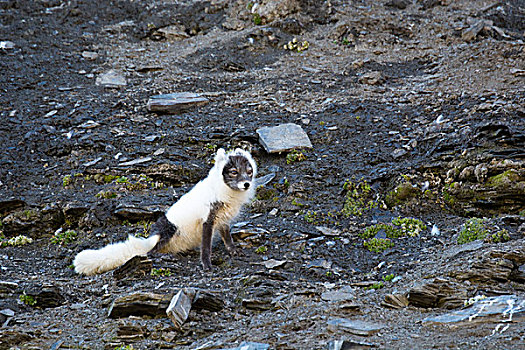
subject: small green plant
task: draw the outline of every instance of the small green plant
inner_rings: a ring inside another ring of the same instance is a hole
[[[493,234],[488,236],[485,240],[488,242],[493,243],[500,243],[507,242],[510,240],[510,236],[509,232],[505,229],[502,229]]]
[[[152,268],[150,275],[156,277],[168,277],[172,275],[172,273],[170,269],[168,268],[154,268],[153,270]]]
[[[389,282],[393,280],[395,277],[395,275],[393,274],[388,274],[390,275],[386,275],[381,278],[386,282]]]
[[[64,187],[65,187],[69,186],[72,182],[72,176],[70,175],[65,175],[63,178],[62,182],[63,186]]]
[[[0,237],[1,247],[10,246],[22,246],[24,245],[33,243],[33,239],[23,235],[21,235],[8,239],[7,240],[3,234]]]
[[[29,306],[35,306],[37,303],[36,299],[33,296],[25,294],[25,291],[24,294],[20,295],[19,297],[20,301],[21,301],[25,304]]]
[[[394,244],[390,239],[380,238],[371,238],[363,243],[364,247],[368,249],[371,252],[379,253],[394,246]]]
[[[471,218],[464,224],[462,229],[459,234],[457,241],[458,244],[463,244],[471,242],[477,240],[483,239],[487,236],[489,232],[486,227],[484,219],[476,218]]]
[[[94,196],[98,198],[109,199],[116,198],[117,196],[118,195],[114,192],[109,190],[107,191],[101,191]]]
[[[255,253],[260,254],[266,254],[267,250],[267,247],[263,245],[264,246],[259,246],[255,251]]]
[[[403,218],[397,217],[392,220],[392,223],[395,227],[395,231],[399,236],[406,237],[406,236],[413,237],[419,236],[421,232],[427,229],[427,227],[421,220],[413,218]],[[396,238],[395,236],[390,238]]]
[[[257,13],[253,13],[252,15],[253,23],[256,25],[260,25],[262,24],[262,20],[261,16]]]
[[[125,345],[119,346],[114,348],[114,350],[134,350],[134,347],[133,346],[129,344],[130,345]]]
[[[364,288],[366,290],[373,290],[371,289],[376,290],[381,289],[384,285],[384,283],[382,282],[377,282],[369,286]]]
[[[294,150],[286,155],[286,162],[287,164],[291,164],[295,162],[298,162],[303,161],[307,159],[305,155],[301,152],[296,150]]]
[[[362,216],[364,212],[372,209],[373,208],[377,207],[377,203],[372,200],[372,191],[370,186],[364,179],[356,183],[348,180],[343,186],[343,189],[347,191],[344,205],[342,211],[341,211],[344,217],[357,216]]]
[[[149,237],[151,227],[152,223],[151,221],[143,220],[140,221],[135,224],[140,227],[142,227],[142,232],[135,234],[135,236],[142,237],[146,238]]]
[[[64,231],[58,230],[51,238],[51,243],[65,246],[75,240],[77,236],[77,232],[73,230],[68,230]]]
[[[116,182],[119,183],[123,184],[124,183],[128,183],[129,181],[127,177],[123,176],[119,176],[116,178]]]
[[[294,198],[291,203],[293,205],[299,207],[304,207],[305,205],[305,204],[298,201],[297,198]]]
[[[299,42],[294,36],[294,38],[282,47],[286,50],[301,52],[307,50],[309,47],[309,42],[305,40],[306,41]]]

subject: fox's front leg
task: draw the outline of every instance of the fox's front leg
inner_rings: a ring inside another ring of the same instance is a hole
[[[225,224],[224,224],[220,226],[219,225],[218,229],[227,251],[231,256],[236,256],[243,255],[242,251],[236,248],[233,242],[232,235],[231,237],[230,229],[229,225]]]
[[[203,228],[201,248],[201,261],[203,268],[203,270],[208,271],[212,270],[211,257],[211,245],[213,229],[213,223],[208,220],[203,224]]]

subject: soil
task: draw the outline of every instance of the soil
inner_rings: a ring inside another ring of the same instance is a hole
[[[1,247],[0,308],[14,310],[0,329],[0,348],[10,349],[112,349],[128,344],[135,349],[209,349],[234,347],[244,340],[269,344],[272,349],[319,349],[342,338],[380,348],[470,348],[519,349],[525,342],[525,323],[512,321],[506,331],[495,331],[496,322],[484,322],[455,326],[424,324],[424,318],[449,312],[439,307],[386,308],[383,304],[386,294],[403,294],[435,277],[451,279],[467,290],[467,296],[508,294],[525,297],[523,279],[473,281],[454,277],[488,252],[514,250],[524,255],[525,107],[524,56],[525,4],[521,1],[284,1],[280,11],[251,14],[249,1],[122,1],[0,0],[0,42],[13,44],[0,48],[0,141],[0,213],[5,240],[22,234],[34,239],[30,245]],[[213,250],[214,272],[201,272],[198,250],[181,255],[151,255],[154,269],[170,269],[171,275],[115,278],[112,272],[92,277],[76,275],[70,265],[79,251],[123,240],[129,234],[147,234],[150,223],[209,171],[215,149],[239,147],[250,149],[262,175],[276,174],[233,225],[236,243],[245,254],[231,259],[218,241]],[[172,293],[189,286],[216,293],[227,305],[220,311],[193,311],[180,331],[167,317],[108,318],[108,309],[115,298],[137,292]],[[306,160],[290,161],[285,154],[267,154],[258,141],[256,129],[286,123],[299,123],[309,136],[314,148],[301,150]],[[367,251],[359,234],[369,225],[391,222],[396,217],[418,218],[427,225],[419,236],[396,239],[394,247],[379,253]],[[458,232],[469,217],[486,217],[491,226],[509,231],[508,242],[486,241],[477,249],[455,253]],[[210,103],[175,114],[154,114],[146,108],[150,96],[174,92],[195,92],[210,99]],[[328,328],[327,321],[338,317],[382,323],[380,331],[366,337]],[[126,86],[110,88],[95,84],[97,77],[111,69],[126,77]],[[349,182],[360,189],[356,197],[361,213],[344,214]],[[351,288],[352,306],[326,300],[322,293]],[[19,295],[37,294],[49,288],[51,303],[23,304]],[[54,245],[50,239],[58,229],[76,231],[75,241]],[[309,45],[305,51],[283,49],[294,38]],[[270,269],[263,264],[271,259],[287,261],[284,265]],[[467,31],[482,20],[482,28],[469,37]],[[122,166],[123,162],[150,157],[137,165]],[[513,271],[523,271],[523,261],[517,259]],[[509,182],[495,183],[497,175],[509,177]],[[164,34],[169,26],[177,28],[177,35]],[[409,186],[408,194],[400,195],[400,185]],[[461,175],[470,166],[472,174]],[[394,283],[387,275],[399,276]]]

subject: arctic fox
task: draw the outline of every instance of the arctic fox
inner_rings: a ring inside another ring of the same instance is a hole
[[[236,149],[228,153],[219,148],[215,156],[215,163],[207,177],[198,183],[175,203],[151,227],[151,235],[147,238],[139,238],[131,236],[125,241],[109,245],[97,250],[84,250],[77,255],[74,260],[75,271],[81,274],[90,275],[106,272],[122,265],[134,256],[145,254],[152,251],[176,253],[201,246],[201,261],[204,270],[211,270],[211,249],[212,237],[215,232],[219,233],[227,250],[231,255],[235,255],[235,248],[230,232],[229,224],[238,214],[242,206],[247,203],[253,198],[255,191],[256,164],[249,153],[241,149]]]

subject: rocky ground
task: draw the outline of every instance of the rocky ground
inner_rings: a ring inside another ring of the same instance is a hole
[[[521,0],[497,1],[400,0],[320,1],[303,0],[125,1],[0,0],[0,141],[0,232],[0,349],[214,349],[239,347],[243,341],[248,349],[467,348],[518,349],[525,343],[525,107],[524,60],[525,3]],[[273,180],[262,187],[232,229],[244,256],[230,259],[218,241],[213,251],[214,273],[201,272],[198,250],[177,256],[153,255],[116,271],[92,277],[75,275],[71,263],[77,252],[124,239],[128,234],[147,235],[152,221],[208,172],[216,148],[250,148],[259,166],[260,175],[276,174]],[[267,154],[258,137],[258,128],[295,123],[307,133],[314,147],[291,152]],[[166,114],[151,112],[147,101],[157,94],[193,92],[209,101]],[[180,328],[165,314],[169,301],[181,289],[191,310]]]

